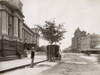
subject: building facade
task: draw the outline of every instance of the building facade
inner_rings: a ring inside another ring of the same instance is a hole
[[[96,34],[88,34],[90,33],[86,34],[86,31],[81,31],[78,27],[75,31],[74,36],[72,39],[72,50],[76,52],[84,52],[97,53],[100,51],[100,49],[96,49],[97,46],[100,45],[100,35]]]
[[[98,53],[100,50],[95,48],[100,45],[100,35],[94,34],[88,34],[87,36],[82,38],[81,41],[81,52],[85,52],[88,51],[86,52]]]
[[[12,57],[14,57],[10,59],[17,58],[18,58],[18,55],[25,56],[24,50],[24,46],[25,42],[27,44],[36,44],[37,46],[37,42],[39,39],[39,34],[34,32],[34,31],[29,28],[24,22],[24,16],[22,12],[22,7],[23,5],[20,0],[0,0],[0,59],[3,60],[3,59],[5,60],[9,58],[10,60],[9,56]]]
[[[81,31],[78,27],[75,31],[74,36],[72,39],[72,50],[75,51],[80,51],[81,47],[81,38],[86,36],[86,32],[85,31]]]
[[[37,28],[32,28],[31,30],[33,31],[35,35],[34,40],[35,38],[34,43],[38,45],[36,46],[39,47],[39,35],[40,37],[39,33],[39,29]]]

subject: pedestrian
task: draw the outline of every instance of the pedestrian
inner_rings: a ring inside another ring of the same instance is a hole
[[[35,52],[35,50],[36,52],[35,47],[32,47],[31,52],[31,66],[29,67],[33,67],[34,60]]]
[[[17,54],[19,58],[20,60],[21,58],[21,54],[19,50],[17,50]]]
[[[60,62],[61,58],[61,49],[59,49],[58,55],[59,57],[58,59]]]

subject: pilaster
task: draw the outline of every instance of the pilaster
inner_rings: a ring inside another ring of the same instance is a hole
[[[2,22],[1,20],[2,24],[1,22],[2,26],[2,34],[7,35],[7,15],[6,11],[2,11],[1,13],[2,17],[1,15]]]
[[[2,15],[1,14],[2,12],[0,10],[0,36],[2,33]]]
[[[23,37],[22,35],[24,35],[22,33],[23,23],[24,22],[20,21],[20,39],[24,38]]]
[[[6,23],[7,25],[6,26],[6,31],[8,36],[8,12],[6,15]]]
[[[14,37],[17,37],[18,39],[18,19],[15,15],[14,17]]]

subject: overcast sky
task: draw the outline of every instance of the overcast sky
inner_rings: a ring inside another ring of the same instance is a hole
[[[82,30],[84,30],[88,32],[86,33],[91,33],[91,34],[93,33],[100,34],[100,0],[21,0],[23,4],[23,13],[25,16],[25,22],[28,26],[32,28],[33,26],[34,28],[34,24],[39,24],[43,25],[45,20],[51,21],[49,20],[56,19],[54,20],[58,23],[64,23],[64,26],[68,32],[65,34],[65,38],[66,39],[62,40],[61,49],[63,49],[71,45],[71,40],[74,35],[73,32],[74,34],[74,32],[77,28],[78,27]],[[40,40],[40,45],[44,44],[43,43],[42,41],[42,44]]]

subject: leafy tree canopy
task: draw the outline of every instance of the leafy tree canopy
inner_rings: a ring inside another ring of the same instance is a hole
[[[60,41],[61,40],[65,39],[64,38],[64,33],[67,31],[63,28],[63,24],[60,24],[56,25],[55,21],[45,21],[45,24],[43,26],[39,25],[36,26],[39,28],[39,29],[41,33],[43,38],[48,41],[49,41],[49,43],[53,44],[55,41],[55,43]]]

